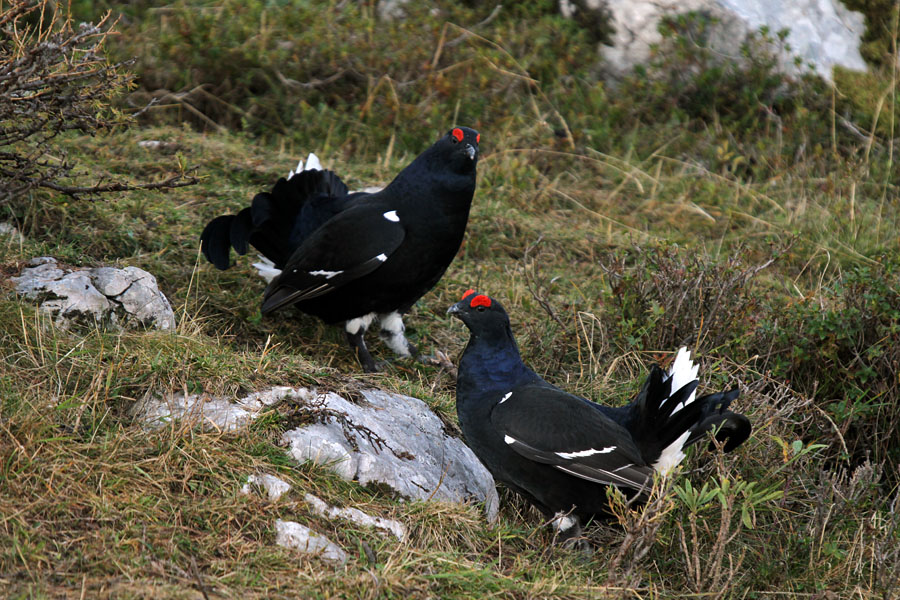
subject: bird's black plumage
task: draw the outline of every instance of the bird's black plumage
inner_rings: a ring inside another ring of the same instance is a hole
[[[714,431],[728,452],[748,438],[752,427],[745,416],[726,410],[739,390],[695,398],[696,372],[685,349],[681,349],[669,374],[654,366],[637,397],[624,407],[607,407],[568,393],[548,383],[522,362],[507,313],[496,300],[470,291],[448,311],[462,320],[472,334],[459,362],[457,385],[457,413],[467,443],[497,479],[522,495],[548,516],[571,513],[560,527],[565,537],[580,533],[579,521],[604,514],[608,505],[606,487],[614,484],[633,497],[643,498],[649,490],[654,472],[671,470],[683,457],[682,449]]]
[[[347,336],[365,370],[375,370],[375,364],[364,343],[363,334],[375,318],[381,320],[382,333],[390,347],[401,356],[416,352],[406,340],[401,315],[437,283],[453,259],[462,242],[475,189],[480,134],[469,128],[455,127],[401,171],[387,187],[375,193],[352,193],[332,171],[308,170],[278,181],[270,192],[258,194],[249,207],[234,215],[219,216],[207,225],[200,237],[204,254],[218,269],[229,268],[231,248],[243,255],[252,244],[280,271],[265,290],[262,308],[264,315],[291,305],[328,323],[346,322]]]

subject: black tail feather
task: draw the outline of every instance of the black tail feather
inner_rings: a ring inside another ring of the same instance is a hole
[[[253,229],[253,221],[251,215],[250,209],[245,208],[237,214],[231,224],[229,235],[231,245],[238,254],[242,255],[246,254],[249,248],[249,239]]]
[[[236,215],[224,215],[211,220],[201,235],[203,252],[207,259],[219,269],[227,269],[230,265],[230,247],[241,255],[248,253],[250,244],[281,269],[293,252],[308,234],[347,206],[348,190],[346,186],[336,174],[330,171],[315,170],[298,172],[289,180],[280,177],[270,191],[257,194],[249,207],[242,210]]]
[[[215,218],[208,223],[201,234],[201,246],[204,256],[217,268],[221,270],[227,269],[230,265],[230,236],[231,224],[235,217],[234,215],[224,215]]]
[[[728,452],[737,447],[749,437],[752,429],[750,422],[746,417],[727,409],[731,402],[739,396],[739,389],[712,394],[698,398],[674,412],[677,406],[689,397],[696,389],[699,382],[695,380],[672,392],[670,378],[658,367],[654,366],[630,408],[629,428],[645,459],[651,463],[659,457],[662,451],[686,432],[690,431],[684,448],[704,438],[709,431],[715,431],[716,439],[725,443],[723,451]]]
[[[629,428],[639,447],[645,460],[649,463],[655,462],[663,450],[696,424],[702,417],[702,410],[695,402],[684,406],[675,413],[676,407],[690,396],[696,389],[699,382],[695,379],[674,392],[671,392],[671,380],[657,366],[653,366],[640,392],[633,402],[631,408],[633,419]]]
[[[737,447],[749,438],[752,428],[749,419],[742,415],[726,409],[739,395],[739,389],[734,389],[727,392],[721,392],[698,398],[695,402],[702,407],[701,418],[692,429],[686,445],[695,443],[706,436],[707,432],[714,431],[716,439],[720,442],[725,442],[723,450],[729,452]]]

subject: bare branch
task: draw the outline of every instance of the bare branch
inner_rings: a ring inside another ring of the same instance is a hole
[[[196,183],[198,178],[180,173],[161,182],[139,183],[119,181],[93,185],[70,184],[76,165],[67,160],[66,152],[53,144],[61,133],[74,130],[89,134],[129,125],[134,120],[111,108],[111,99],[131,85],[133,76],[125,70],[133,62],[111,63],[103,55],[103,46],[115,25],[108,12],[97,24],[74,24],[59,0],[13,0],[0,4],[0,204],[6,203],[36,188],[52,189],[75,197],[130,190],[175,188]],[[32,23],[34,15],[39,15],[38,24]]]
[[[94,195],[102,193],[142,190],[171,189],[197,184],[200,179],[196,176],[189,176],[185,174],[178,174],[163,181],[138,184],[132,184],[117,182],[109,184],[99,184],[92,186],[66,186],[53,182],[38,182],[37,185],[58,191],[76,198],[82,195]]]

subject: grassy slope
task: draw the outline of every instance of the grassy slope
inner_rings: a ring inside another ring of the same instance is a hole
[[[224,274],[197,260],[197,234],[208,218],[240,207],[312,148],[352,186],[386,181],[414,155],[401,130],[394,145],[359,142],[365,132],[384,139],[385,132],[356,113],[341,113],[324,149],[273,134],[265,144],[225,132],[201,134],[183,128],[152,126],[95,138],[67,138],[64,145],[92,176],[156,177],[177,168],[177,161],[200,166],[201,185],[165,193],[136,192],[83,203],[38,193],[16,210],[27,240],[0,240],[2,272],[15,274],[29,257],[49,253],[73,264],[134,264],[155,273],[181,319],[177,334],[65,334],[14,299],[6,282],[0,306],[0,343],[8,365],[0,374],[0,593],[15,597],[412,597],[679,597],[706,591],[753,598],[830,591],[840,598],[892,594],[898,567],[898,516],[888,510],[892,483],[881,483],[878,466],[847,472],[852,431],[828,405],[815,404],[801,383],[773,376],[792,333],[765,333],[808,303],[841,308],[840,281],[859,265],[877,270],[898,253],[895,191],[889,155],[844,141],[834,148],[797,141],[815,129],[792,120],[794,143],[764,128],[743,137],[717,122],[655,122],[619,105],[594,116],[589,112],[613,104],[599,87],[568,94],[548,80],[540,93],[512,85],[501,91],[522,106],[494,119],[473,119],[484,137],[479,186],[465,246],[439,286],[414,307],[407,323],[421,350],[457,356],[467,337],[443,312],[469,286],[499,296],[510,311],[525,359],[556,383],[593,398],[623,403],[649,365],[684,343],[702,348],[703,389],[742,383],[740,407],[755,422],[755,435],[739,451],[718,461],[696,452],[668,496],[644,516],[623,512],[622,523],[590,529],[596,552],[588,559],[554,549],[539,516],[507,493],[498,526],[485,525],[477,508],[401,502],[316,469],[287,463],[277,442],[291,416],[276,410],[242,436],[202,434],[178,427],[147,435],[127,419],[127,405],[149,393],[183,390],[232,395],[267,385],[316,385],[338,390],[362,382],[422,397],[451,424],[455,418],[452,377],[435,367],[399,361],[384,374],[364,376],[350,358],[339,330],[290,313],[261,321],[257,309],[262,286],[245,259]],[[343,570],[274,546],[274,519],[298,520],[330,536],[354,556]],[[312,515],[302,501],[303,491],[407,523],[412,535],[403,543]],[[260,468],[295,483],[294,491],[275,505],[237,494],[245,475]],[[568,148],[558,137],[556,109],[576,132],[577,148]],[[497,36],[523,62],[515,32],[498,27]],[[432,137],[452,124],[432,121],[443,105],[426,109]],[[163,152],[141,149],[136,143],[149,138],[174,144]],[[744,271],[773,257],[778,260],[751,279]],[[834,339],[824,335],[819,343],[824,365]],[[881,426],[897,424],[888,406]],[[717,495],[696,494],[708,480]],[[442,114],[452,114],[455,98],[449,97]],[[464,72],[470,83],[486,73]],[[896,291],[896,275],[883,276]]]

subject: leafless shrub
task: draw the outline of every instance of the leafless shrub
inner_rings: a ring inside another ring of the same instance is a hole
[[[852,470],[844,469],[836,473],[822,473],[814,498],[813,513],[808,525],[807,537],[811,540],[809,562],[811,567],[831,559],[836,563],[836,576],[848,579],[868,580],[872,592],[880,597],[891,598],[900,582],[900,514],[897,510],[900,499],[896,489],[890,494],[883,494],[885,474],[881,465],[866,462]]]
[[[111,63],[103,56],[103,45],[115,29],[107,14],[97,25],[85,23],[76,25],[66,16],[57,0],[13,0],[0,6],[0,204],[4,204],[32,189],[47,188],[75,197],[116,191],[178,187],[194,183],[193,179],[180,174],[161,182],[137,184],[118,182],[99,183],[92,185],[73,185],[70,180],[75,166],[54,142],[63,132],[74,131],[91,134],[127,123],[128,118],[110,106],[110,99],[131,85],[132,78],[125,70],[125,63]]]
[[[610,584],[616,586],[631,586],[639,579],[641,566],[656,541],[660,527],[666,522],[667,516],[676,504],[671,493],[674,479],[666,476],[655,481],[648,500],[642,507],[636,509],[627,503],[623,495],[611,487],[610,508],[625,534],[616,554],[609,565]]]
[[[647,248],[635,245],[630,253],[614,255],[602,261],[601,266],[607,274],[611,288],[607,308],[617,314],[616,322],[625,324],[623,332],[627,338],[639,339],[642,348],[673,348],[686,344],[699,351],[718,347],[731,342],[743,331],[751,327],[757,304],[757,296],[749,285],[754,277],[776,261],[777,253],[758,264],[751,264],[740,249],[725,260],[711,260],[696,254],[689,254],[672,245],[666,245]]]

